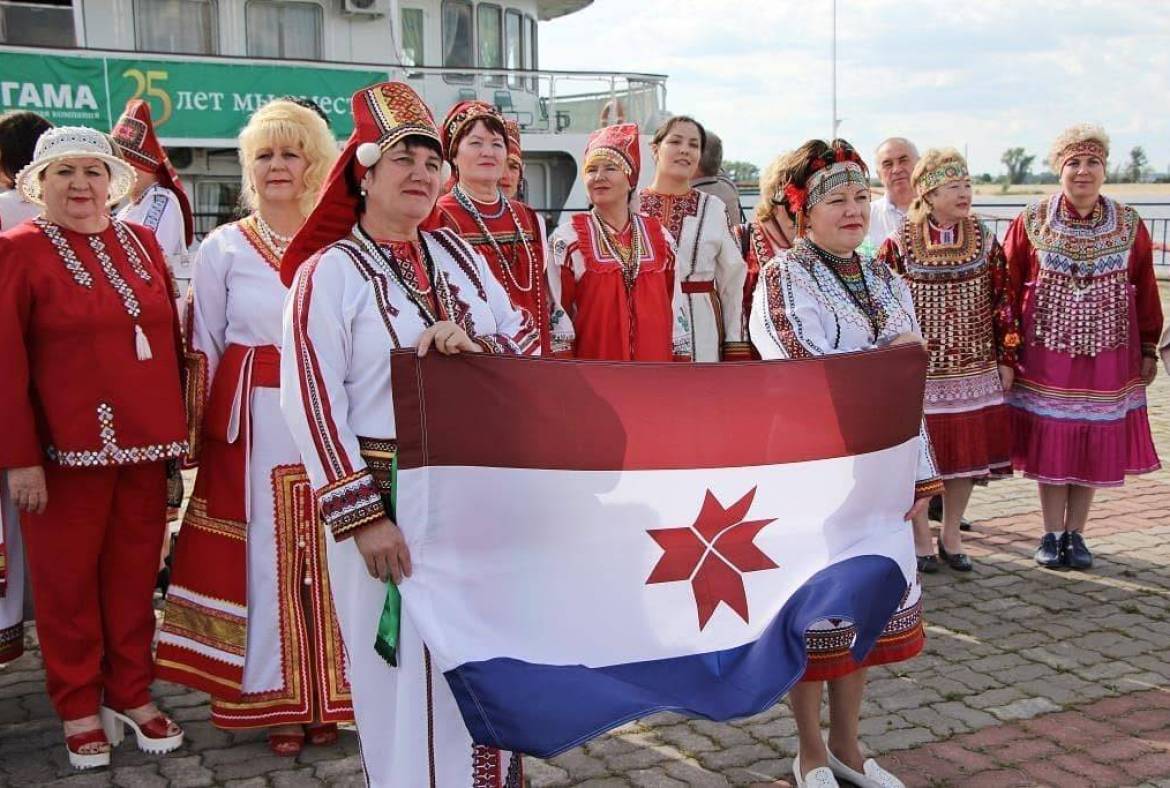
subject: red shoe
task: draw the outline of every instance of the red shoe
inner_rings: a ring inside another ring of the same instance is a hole
[[[140,751],[152,754],[163,754],[173,751],[182,745],[184,734],[177,724],[161,713],[141,725],[126,714],[104,706],[100,710],[103,728],[112,746],[118,746],[125,737],[125,729],[128,725],[135,733],[137,745]]]
[[[295,757],[301,752],[304,746],[305,738],[304,733],[296,734],[277,733],[269,732],[267,736],[269,749],[276,755],[288,757]]]
[[[335,744],[338,740],[339,736],[337,723],[320,723],[306,726],[306,735],[309,743],[316,746],[326,746]]]
[[[111,746],[103,729],[98,728],[66,736],[65,741],[70,763],[73,768],[81,770],[110,765],[110,758]],[[101,744],[101,747],[93,747],[89,745]],[[82,752],[88,746],[90,752]]]

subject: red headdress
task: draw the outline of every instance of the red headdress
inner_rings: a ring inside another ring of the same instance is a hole
[[[523,168],[521,140],[521,132],[518,123],[512,120],[506,120],[505,124],[507,151],[507,156],[509,160],[514,160]]]
[[[164,148],[158,141],[152,119],[149,105],[145,100],[135,99],[128,102],[123,113],[111,131],[111,138],[119,154],[134,168],[154,175],[160,184],[174,193],[179,202],[184,222],[185,240],[188,245],[192,243],[194,236],[193,212],[178,175],[171,163]]]
[[[798,233],[803,236],[808,211],[827,196],[829,192],[849,183],[868,185],[868,169],[862,158],[853,147],[841,140],[834,140],[832,147],[810,162],[809,174],[802,184],[790,182],[784,186],[783,194],[790,210],[795,216]]]
[[[303,262],[326,246],[348,235],[357,219],[358,197],[351,193],[346,177],[351,167],[356,182],[375,165],[385,151],[408,136],[422,136],[440,143],[440,134],[430,110],[410,86],[400,82],[386,82],[367,87],[353,94],[351,101],[354,129],[330,172],[313,210],[299,230],[282,258],[281,277],[286,286],[291,284],[296,271]]]
[[[631,187],[636,187],[640,173],[640,152],[638,126],[632,122],[604,127],[593,132],[589,137],[584,156],[584,165],[588,165],[591,159],[598,157],[609,159],[619,166],[627,174]]]
[[[454,159],[458,145],[464,133],[472,127],[476,121],[483,120],[494,130],[507,137],[505,121],[500,111],[496,106],[480,100],[467,100],[458,103],[451,108],[443,122],[441,132],[441,142],[444,156],[454,169]]]

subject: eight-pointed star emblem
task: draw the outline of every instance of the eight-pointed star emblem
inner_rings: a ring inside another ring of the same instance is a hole
[[[759,531],[775,519],[743,521],[757,492],[754,487],[731,507],[725,508],[708,489],[699,515],[692,526],[648,530],[648,534],[663,548],[664,552],[645,583],[650,584],[690,580],[696,600],[700,630],[704,628],[720,601],[724,602],[748,623],[748,608],[742,573],[778,568],[776,564],[752,542]]]

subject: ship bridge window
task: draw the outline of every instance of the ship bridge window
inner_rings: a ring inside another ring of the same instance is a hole
[[[443,67],[474,67],[472,8],[471,0],[444,0],[442,6],[442,29]],[[446,81],[458,82],[471,82],[474,78],[472,74],[444,74]]]
[[[401,7],[400,14],[404,65],[413,66],[425,66],[424,29],[424,9]]]
[[[523,35],[522,16],[518,11],[508,10],[506,14],[505,30],[506,52],[506,67],[510,70],[525,68],[522,60],[523,44]],[[523,80],[512,76],[509,81],[510,88],[517,89],[522,87]]]
[[[217,0],[134,0],[134,18],[136,45],[139,50],[158,52],[198,54],[217,54],[219,49],[217,22],[218,11]]]
[[[287,0],[250,0],[247,4],[247,54],[252,56],[291,59],[322,60],[322,42],[323,14],[321,6],[314,2],[299,2]]]
[[[483,3],[476,5],[478,45],[478,67],[492,69],[500,69],[504,67],[504,53],[502,44],[503,32],[501,21],[502,10],[499,6]],[[502,79],[498,76],[484,78],[487,85],[502,85]]]
[[[13,2],[0,0],[0,42],[19,45],[62,47],[72,47],[76,45],[72,4],[69,0],[54,0]]]

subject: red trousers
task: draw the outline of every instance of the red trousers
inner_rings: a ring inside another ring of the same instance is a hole
[[[67,468],[45,464],[48,503],[44,514],[22,514],[22,530],[36,613],[36,626],[46,672],[48,692],[59,716],[65,721],[96,714],[101,703],[117,709],[133,708],[149,702],[153,668],[151,647],[155,624],[152,600],[166,523],[166,481],[163,461],[138,465],[85,468]]]

